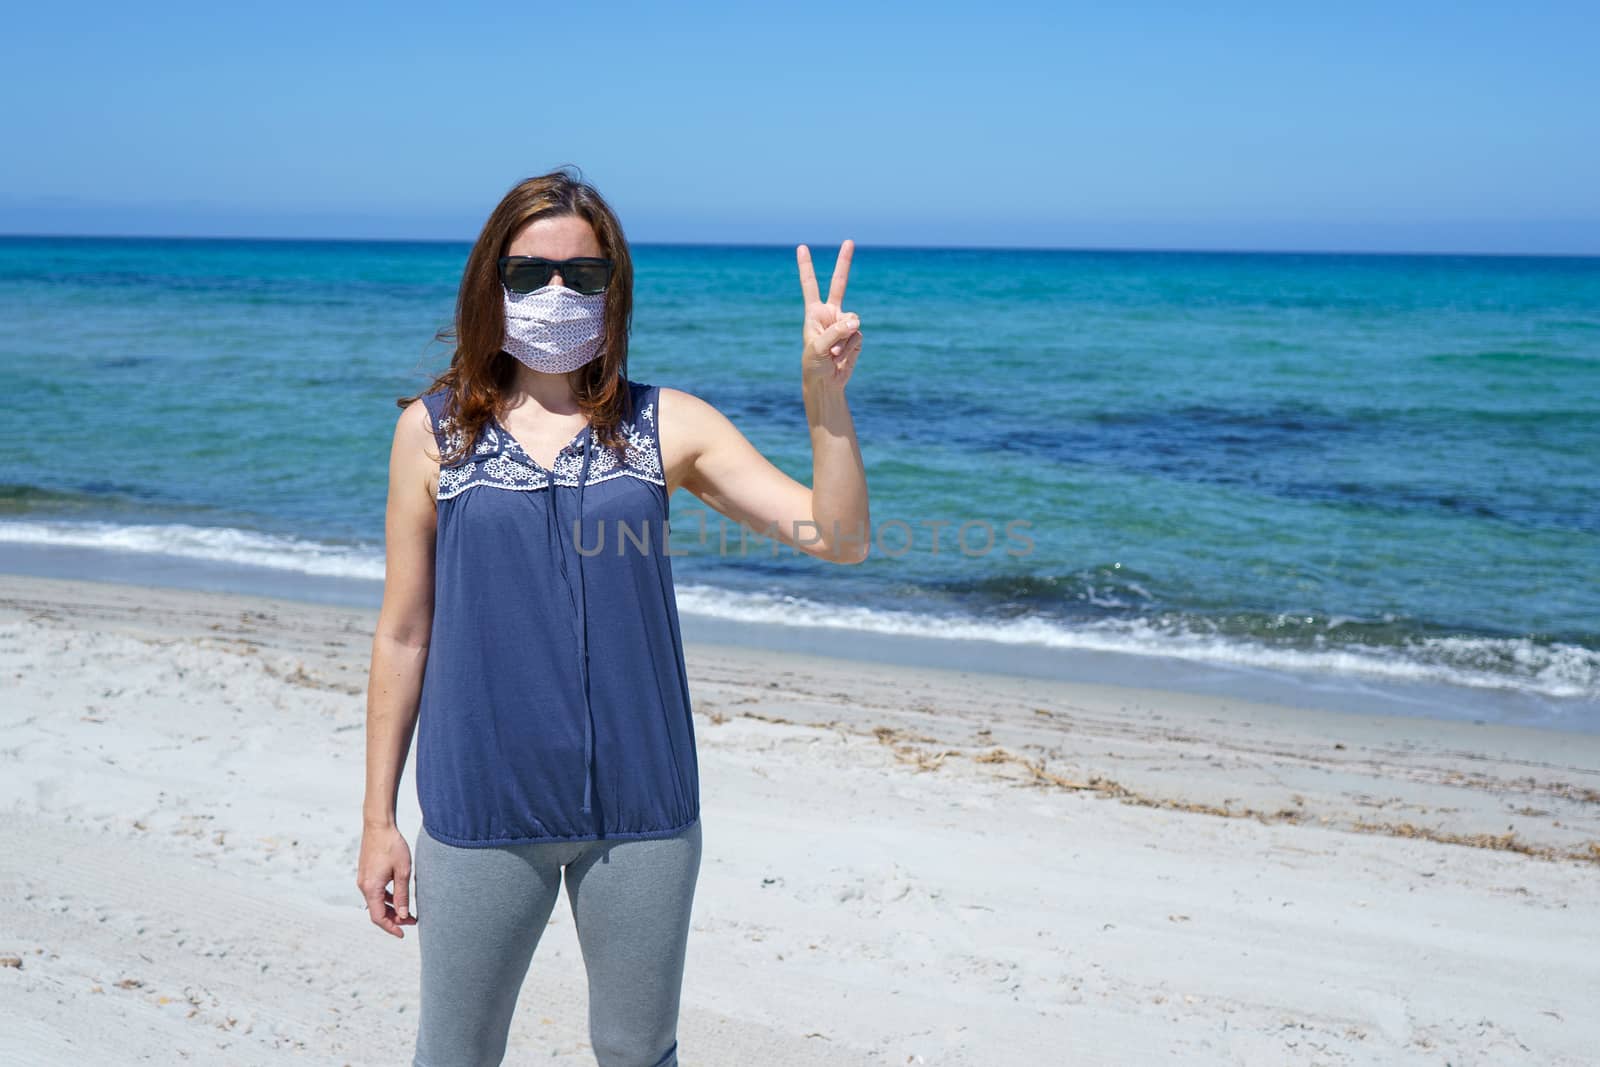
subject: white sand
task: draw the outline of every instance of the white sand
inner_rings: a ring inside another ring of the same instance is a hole
[[[695,644],[688,651],[701,759],[704,842],[679,1031],[686,1064],[1590,1064],[1600,1048],[1600,738],[1547,731],[1306,711],[1184,695],[874,665]],[[363,783],[364,689],[373,613],[271,600],[0,576],[0,958],[0,1035],[0,1063],[409,1064],[417,1010],[416,929],[398,941],[371,925],[354,884]],[[588,1064],[583,968],[563,895],[523,988],[507,1063]],[[402,786],[401,828],[412,843],[419,818],[410,768]]]

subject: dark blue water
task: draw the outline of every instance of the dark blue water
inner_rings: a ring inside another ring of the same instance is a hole
[[[861,567],[836,567],[753,542],[717,553],[719,518],[680,492],[673,518],[681,608],[729,619],[971,637],[1050,648],[1099,648],[1592,700],[1600,684],[1600,259],[879,250],[858,248],[845,306],[860,313],[868,344],[848,391],[869,474],[879,550]],[[449,355],[431,336],[448,321],[466,245],[381,243],[0,239],[0,358],[11,416],[0,466],[0,543],[103,547],[334,577],[381,578],[385,467],[398,396],[415,392]],[[776,465],[809,483],[809,443],[798,383],[800,299],[792,248],[639,247],[631,376],[692,391],[718,406]]]

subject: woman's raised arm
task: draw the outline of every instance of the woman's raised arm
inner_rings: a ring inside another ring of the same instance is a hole
[[[827,301],[821,301],[807,246],[796,248],[804,300],[802,394],[810,429],[813,457],[813,484],[809,489],[774,465],[716,408],[691,393],[665,387],[661,391],[661,430],[669,490],[680,484],[722,515],[808,554],[842,564],[864,561],[871,547],[869,503],[863,460],[844,391],[863,346],[859,317],[841,309],[854,245],[847,240],[840,250]]]

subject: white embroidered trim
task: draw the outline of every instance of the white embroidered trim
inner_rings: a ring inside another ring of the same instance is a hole
[[[477,485],[525,492],[549,487],[552,473],[556,485],[576,487],[582,470],[583,450],[572,442],[556,457],[552,471],[548,473],[529,457],[514,438],[500,431],[492,422],[485,425],[470,459],[440,469],[436,499],[449,499]],[[618,428],[627,442],[625,455],[619,458],[615,449],[597,446],[591,456],[586,487],[624,475],[665,486],[658,446],[649,433],[626,420]],[[457,449],[463,435],[452,419],[446,419],[442,427],[447,449]],[[639,412],[640,420],[653,426],[653,402],[645,405]]]

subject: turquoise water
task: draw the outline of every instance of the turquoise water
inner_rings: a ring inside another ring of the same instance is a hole
[[[1045,648],[1091,648],[1593,701],[1600,688],[1600,260],[877,249],[858,249],[846,304],[861,315],[868,345],[849,388],[883,549],[859,567],[837,567],[760,546],[725,555],[697,542],[704,505],[680,492],[673,509],[681,608],[726,619],[973,637]],[[85,546],[337,578],[381,579],[385,464],[399,396],[416,391],[449,354],[430,338],[449,319],[465,244],[0,239],[0,360],[12,416],[0,468],[0,544]],[[809,443],[797,379],[800,296],[791,248],[639,247],[631,376],[696,392],[719,407],[779,467],[809,483]],[[998,538],[990,551],[973,525],[964,555],[954,537],[961,522],[988,522]],[[1025,522],[1026,546],[1004,529]]]

